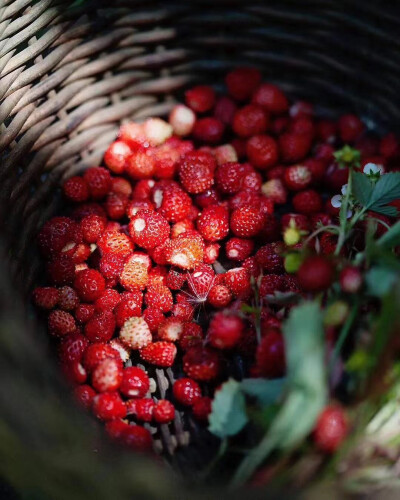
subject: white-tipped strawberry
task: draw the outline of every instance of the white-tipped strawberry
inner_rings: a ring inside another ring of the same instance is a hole
[[[121,329],[119,336],[122,343],[127,346],[134,350],[143,348],[152,342],[152,336],[149,327],[144,319],[139,317],[131,317],[126,321]]]
[[[177,104],[172,110],[169,116],[169,122],[173,129],[174,134],[182,137],[189,135],[192,131],[196,120],[196,116],[194,112],[188,107],[181,104]]]
[[[143,127],[144,133],[147,139],[152,146],[157,146],[162,144],[172,135],[173,131],[172,126],[163,120],[159,118],[149,118],[144,122]]]
[[[218,165],[221,165],[225,163],[232,162],[238,162],[238,157],[236,151],[232,145],[230,144],[224,144],[214,149],[214,155]]]
[[[215,277],[215,273],[211,266],[202,264],[198,266],[194,269],[193,273],[187,275],[187,279],[188,285],[191,292],[194,296],[195,302],[202,302],[206,301],[209,292],[214,283]]]
[[[160,326],[158,330],[158,338],[162,340],[173,342],[177,341],[183,331],[184,327],[184,322],[179,319],[174,317],[170,317],[165,320]]]
[[[130,357],[131,349],[127,345],[123,344],[121,340],[117,338],[115,338],[110,340],[109,344],[112,348],[118,352],[120,356],[122,361],[125,363]]]
[[[143,252],[133,252],[132,256],[129,258],[130,262],[139,262],[145,265],[146,265],[148,271],[150,271],[150,270],[152,266],[152,261],[149,255]]]
[[[286,203],[287,197],[287,192],[286,188],[280,179],[272,179],[262,184],[262,193],[266,196],[271,199],[278,204],[282,204]]]

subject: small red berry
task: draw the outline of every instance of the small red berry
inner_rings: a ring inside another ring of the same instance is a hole
[[[194,111],[199,113],[203,113],[212,109],[215,103],[215,92],[212,87],[208,86],[197,86],[190,89],[185,92],[185,101],[188,106]]]
[[[88,410],[92,407],[93,399],[96,395],[96,393],[93,389],[93,388],[86,384],[82,385],[78,385],[74,390],[74,396],[76,400],[84,409]]]
[[[132,150],[128,144],[120,140],[112,142],[106,151],[104,157],[104,161],[106,165],[113,173],[118,175],[122,174],[125,170],[126,165],[128,158],[132,153]]]
[[[248,100],[261,81],[261,73],[257,69],[249,67],[240,67],[242,68],[237,68],[227,74],[225,80],[229,95],[239,101]]]
[[[193,130],[193,137],[197,140],[207,144],[211,144],[213,145],[217,144],[221,141],[225,128],[224,124],[217,119],[212,117],[205,117],[207,118],[202,118],[196,121]]]
[[[246,148],[246,152],[250,163],[260,170],[266,170],[271,168],[277,163],[279,155],[278,146],[275,140],[271,137],[267,135],[254,135],[247,141]]]
[[[272,329],[262,338],[261,342],[257,348],[256,355],[256,364],[258,372],[263,376],[269,378],[275,378],[282,377],[285,373],[285,353],[284,342],[282,334],[274,329]]]
[[[97,364],[92,374],[92,384],[94,388],[97,392],[109,392],[114,391],[118,389],[122,381],[123,375],[123,370],[122,363],[121,359],[107,358]]]
[[[59,294],[57,289],[53,287],[38,287],[34,289],[32,294],[32,298],[35,305],[41,309],[50,310],[56,307],[59,299]]]
[[[76,325],[74,317],[70,313],[60,310],[56,309],[51,311],[48,317],[48,328],[50,334],[58,337],[62,337],[69,334],[73,333],[76,329]]]
[[[105,421],[112,420],[119,418],[124,418],[126,415],[126,407],[123,401],[117,392],[107,392],[96,395],[93,399],[93,412],[97,418]]]
[[[130,448],[138,452],[147,452],[152,449],[153,441],[151,434],[149,430],[139,425],[129,425],[123,432],[121,438],[123,443]]]
[[[160,424],[165,424],[170,422],[174,420],[175,414],[175,409],[172,403],[168,400],[162,399],[157,402],[154,408],[153,412],[153,416],[155,421]]]
[[[250,207],[242,207],[234,210],[231,215],[230,224],[231,229],[234,234],[239,237],[247,238],[257,236],[263,228],[264,220],[264,214],[258,208]]]
[[[152,340],[151,332],[148,325],[143,317],[137,317],[133,316],[126,320],[121,329],[119,334],[119,338],[122,343],[128,347],[132,349],[140,349],[150,344]]]
[[[348,432],[348,425],[344,411],[339,405],[331,405],[326,407],[319,416],[313,434],[314,441],[317,447],[322,451],[326,453],[334,453],[344,440]]]
[[[143,398],[148,393],[150,386],[150,381],[148,376],[144,370],[140,368],[136,367],[126,367],[123,372],[122,380],[119,391],[125,396],[129,398]]]
[[[89,188],[87,183],[83,177],[75,176],[70,178],[64,182],[62,187],[64,195],[67,199],[69,201],[76,203],[81,203],[85,201],[89,198]]]
[[[310,215],[322,211],[322,199],[319,193],[313,190],[309,189],[298,193],[294,196],[292,201],[295,211],[306,215]]]
[[[269,115],[259,106],[251,104],[239,109],[236,113],[235,113],[232,126],[233,130],[238,136],[246,138],[259,134],[263,134],[267,129],[269,122]]]
[[[218,353],[208,348],[202,347],[191,347],[185,354],[183,358],[183,370],[188,376],[196,380],[203,381],[209,381],[213,380],[218,376],[220,369],[220,359]]]
[[[212,410],[212,399],[208,397],[202,397],[198,399],[197,399],[193,405],[192,409],[194,417],[198,420],[203,421],[207,421],[208,417]]]
[[[305,291],[310,292],[318,292],[326,290],[332,284],[334,277],[334,267],[332,263],[324,257],[320,256],[312,256],[305,259],[299,269],[297,275],[300,287]]]
[[[209,328],[207,333],[209,342],[213,347],[220,349],[231,349],[238,343],[242,335],[244,328],[244,324],[242,320],[239,316],[232,314],[226,314],[222,312],[219,312],[215,314],[210,322]]]
[[[201,390],[199,384],[195,381],[189,378],[182,378],[175,381],[173,387],[173,394],[178,403],[187,406],[192,406],[197,400],[201,398]]]
[[[168,367],[172,366],[175,359],[177,350],[175,345],[173,343],[164,341],[159,341],[148,344],[147,346],[140,349],[140,355],[143,360],[151,364],[162,367]]]
[[[212,205],[205,208],[197,221],[197,228],[200,234],[208,241],[214,242],[225,238],[229,232],[229,212],[223,205]]]
[[[64,337],[63,337],[59,345],[58,352],[59,350],[59,356],[62,363],[70,363],[76,361],[80,361],[83,355],[89,344],[89,342],[85,336],[78,332],[74,332]]]
[[[341,138],[344,143],[352,143],[360,137],[365,128],[363,123],[356,115],[348,114],[340,117],[338,122],[339,134]]]
[[[114,316],[112,312],[108,311],[102,311],[95,314],[85,325],[85,329],[84,331],[87,338],[92,342],[107,341],[111,339],[114,333],[116,324]]]
[[[309,186],[311,182],[312,178],[311,172],[307,166],[301,165],[294,165],[288,167],[285,172],[284,176],[284,180],[286,185],[289,190],[295,191],[299,191]]]
[[[342,290],[347,293],[357,293],[360,289],[362,285],[363,281],[362,273],[358,267],[352,266],[347,266],[341,271],[339,279]]]
[[[195,323],[191,322],[189,323],[184,323],[182,333],[180,334],[178,342],[181,349],[185,351],[192,347],[201,345],[203,341],[203,332],[201,326]]]
[[[286,97],[282,91],[277,87],[271,84],[267,83],[262,83],[257,89],[254,93],[252,98],[252,102],[260,106],[265,109],[272,114],[276,115],[284,113],[288,110],[288,101]]]
[[[85,171],[83,179],[84,178],[88,185],[90,194],[93,200],[99,200],[103,198],[107,195],[110,190],[111,186],[111,176],[109,171],[102,167],[91,167]]]
[[[144,422],[151,422],[153,419],[153,413],[155,406],[154,401],[150,398],[142,398],[134,400],[134,409],[134,413],[137,419]]]
[[[81,271],[76,275],[74,283],[74,287],[82,301],[92,302],[99,298],[103,292],[105,288],[105,282],[103,276],[97,271],[93,269],[88,269]]]

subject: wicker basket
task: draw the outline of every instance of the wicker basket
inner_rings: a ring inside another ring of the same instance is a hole
[[[176,498],[176,486],[170,475],[152,463],[111,449],[96,425],[71,404],[55,367],[51,365],[44,334],[40,333],[26,306],[28,293],[41,272],[33,242],[39,227],[59,206],[58,185],[62,179],[100,162],[106,146],[115,136],[119,126],[125,120],[166,114],[186,85],[197,81],[220,82],[227,69],[244,64],[259,67],[267,79],[279,85],[292,96],[322,103],[321,112],[336,115],[343,110],[353,110],[361,114],[371,126],[395,128],[400,114],[400,22],[398,1],[383,9],[378,2],[319,0],[266,2],[216,1],[164,2],[133,0],[96,1],[0,0],[0,183],[0,207],[2,248],[0,294],[0,404],[3,420],[0,424],[0,472],[11,484],[36,498],[129,498],[133,495],[159,498]],[[204,462],[205,450],[214,446],[201,435],[171,460],[178,469],[194,471]],[[188,426],[178,418],[172,429],[164,428],[160,443],[171,453],[178,444],[187,445]],[[156,377],[161,394],[170,383],[172,374],[157,370]]]

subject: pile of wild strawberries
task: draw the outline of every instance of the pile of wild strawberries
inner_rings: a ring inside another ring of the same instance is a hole
[[[363,135],[365,126],[356,115],[343,115],[337,122],[315,119],[310,103],[300,102],[290,105],[282,90],[271,84],[262,82],[258,70],[240,67],[226,75],[227,96],[218,96],[210,86],[196,86],[185,93],[185,104],[175,105],[167,122],[158,118],[122,125],[117,140],[110,145],[104,156],[105,167],[95,166],[65,181],[61,189],[68,203],[68,215],[53,217],[43,226],[38,237],[39,248],[47,263],[47,275],[51,286],[37,287],[33,293],[34,304],[48,313],[48,332],[59,340],[59,358],[66,375],[73,382],[77,399],[105,423],[110,436],[142,451],[152,447],[152,435],[144,423],[167,424],[174,419],[175,409],[185,406],[197,420],[206,422],[211,408],[213,390],[229,377],[233,359],[240,358],[244,376],[275,378],[285,374],[285,354],[280,325],[288,309],[262,299],[280,292],[302,293],[323,291],[333,280],[335,268],[324,256],[334,251],[335,237],[325,232],[317,239],[321,254],[308,257],[296,275],[285,272],[284,254],[321,224],[329,224],[339,212],[330,199],[347,181],[348,170],[339,168],[332,155],[338,145],[352,144],[362,152],[362,163],[383,163],[393,150],[394,140],[390,135],[378,142]],[[137,365],[180,368],[176,371],[185,375],[174,383],[169,399],[156,400],[149,374]],[[247,313],[242,304],[253,305],[257,295],[261,307],[258,327],[253,313]],[[349,270],[347,278],[351,287],[355,282]],[[261,342],[257,342],[257,326],[260,330]]]

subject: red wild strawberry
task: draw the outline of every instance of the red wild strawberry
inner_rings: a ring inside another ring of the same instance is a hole
[[[379,145],[379,154],[383,156],[387,160],[393,160],[398,158],[400,152],[399,143],[396,137],[393,133],[389,133],[382,138]]]
[[[338,238],[337,235],[335,235],[331,233],[326,232],[321,235],[320,242],[321,253],[324,255],[331,255],[335,253],[337,245]]]
[[[94,314],[95,312],[95,308],[93,304],[81,304],[75,309],[74,313],[76,321],[81,324],[85,324]]]
[[[284,291],[298,294],[301,292],[297,277],[289,274],[285,274],[284,276],[283,274],[284,284]]]
[[[188,219],[183,219],[183,220],[176,223],[172,226],[171,231],[171,239],[175,238],[181,234],[188,231],[194,230],[194,225],[192,221]]]
[[[272,114],[276,115],[284,113],[288,110],[288,101],[286,97],[282,91],[277,87],[271,84],[267,83],[263,83],[258,87],[254,93],[252,98],[252,102],[257,105],[260,106]]]
[[[74,287],[79,296],[82,301],[92,302],[99,298],[103,292],[105,288],[105,282],[103,276],[97,271],[93,269],[87,269],[79,272],[76,276],[74,282]]]
[[[101,394],[96,395],[93,399],[93,412],[97,418],[105,421],[112,420],[119,418],[124,418],[126,415],[126,407],[123,401],[117,392],[106,392]]]
[[[225,125],[230,125],[232,122],[235,113],[237,109],[237,105],[235,104],[233,100],[226,96],[222,96],[217,99],[214,110],[214,116],[219,120]]]
[[[193,408],[192,407],[194,417],[198,420],[203,421],[207,421],[208,417],[212,410],[212,399],[208,397],[201,397],[194,403]]]
[[[214,168],[214,162],[207,163],[207,161],[198,161],[197,155],[190,153],[184,157],[180,163],[178,169],[180,181],[186,191],[192,194],[202,193],[211,187],[214,182],[213,174]],[[199,160],[203,160],[201,156]]]
[[[97,215],[105,219],[106,215],[105,211],[99,203],[88,202],[75,206],[71,212],[71,217],[79,221],[84,217],[91,215]]]
[[[67,199],[69,201],[76,203],[81,203],[85,201],[89,198],[89,188],[87,183],[83,177],[75,176],[68,179],[64,182],[62,187],[64,195]]]
[[[147,288],[145,295],[145,303],[147,307],[151,307],[159,309],[163,312],[168,312],[172,309],[173,303],[173,299],[172,294],[168,287],[161,285],[155,285]]]
[[[348,426],[344,410],[338,405],[329,405],[322,411],[317,420],[313,435],[314,441],[317,447],[322,451],[326,453],[334,453],[344,440],[348,433]]]
[[[58,337],[62,337],[69,334],[73,333],[76,329],[76,325],[74,317],[69,313],[65,311],[55,309],[51,311],[48,317],[48,329],[50,334]]]
[[[93,371],[98,364],[106,359],[120,359],[119,353],[108,344],[102,342],[98,342],[89,345],[84,353],[82,362],[84,367],[89,374]]]
[[[105,279],[110,279],[117,278],[120,274],[124,266],[124,258],[118,254],[110,253],[105,253],[101,258],[98,265],[98,269]]]
[[[121,300],[120,294],[114,289],[106,289],[102,294],[95,302],[95,311],[101,311],[108,310],[113,311],[116,306],[118,305]]]
[[[271,168],[277,163],[279,154],[277,142],[273,138],[267,135],[254,135],[247,141],[246,150],[247,155],[251,164],[261,170],[265,170]]]
[[[155,406],[154,401],[150,398],[143,398],[134,400],[134,413],[139,421],[147,422],[151,422],[153,419],[153,413]]]
[[[261,271],[260,267],[254,256],[248,258],[242,263],[242,267],[246,270],[249,276],[257,277],[260,275]]]
[[[125,214],[126,208],[128,203],[128,199],[123,195],[116,193],[110,192],[107,196],[105,204],[105,208],[109,218],[115,220],[123,218]]]
[[[283,246],[279,243],[270,243],[260,248],[256,253],[255,256],[257,262],[261,268],[269,273],[279,273],[283,272],[283,259],[280,254],[283,250]]]
[[[239,163],[232,162],[218,166],[215,173],[215,180],[216,186],[219,191],[224,194],[234,194],[241,190],[243,183],[245,169],[243,165]]]
[[[141,313],[143,300],[143,294],[138,290],[137,290],[123,294],[123,297],[120,301],[115,308],[115,314],[117,327],[121,327],[124,325],[125,321],[134,316],[140,317]]]
[[[140,150],[135,152],[128,158],[125,169],[126,173],[133,179],[137,180],[149,178],[153,177],[155,173],[156,166],[156,162],[153,156],[144,150]]]
[[[217,259],[219,255],[220,247],[220,245],[216,243],[211,243],[207,245],[206,244],[204,251],[204,255],[203,262],[206,264],[213,264]]]
[[[54,217],[46,222],[38,234],[38,242],[39,248],[44,257],[47,258],[59,254],[68,243],[75,242],[77,225],[73,220],[67,217]]]
[[[229,212],[223,205],[212,205],[205,208],[197,221],[197,228],[201,235],[208,241],[214,242],[225,238],[229,232]]]
[[[340,285],[343,291],[347,293],[357,293],[360,289],[362,285],[363,279],[362,274],[359,268],[354,266],[347,266],[341,271],[339,281],[340,281]]]
[[[158,341],[149,344],[141,349],[140,350],[140,355],[143,360],[151,364],[161,367],[168,367],[172,366],[175,359],[177,350],[175,345],[173,343],[164,341]]]
[[[146,288],[148,281],[148,273],[146,264],[144,264],[134,259],[129,258],[125,263],[119,279],[120,283],[126,290],[133,291],[142,290]]]
[[[331,216],[325,213],[315,213],[310,216],[311,227],[312,231],[323,225],[330,225],[332,224],[332,220]]]
[[[214,282],[215,274],[211,266],[205,265],[200,265],[195,268],[192,273],[187,275],[187,280],[190,292],[194,295],[195,302],[204,302],[206,299],[210,289]]]
[[[81,333],[75,332],[62,338],[58,348],[59,354],[60,359],[62,363],[70,363],[76,361],[81,361],[82,356],[86,349],[89,344],[88,340]]]
[[[104,360],[97,364],[93,372],[92,377],[92,384],[94,388],[98,392],[109,392],[114,391],[118,389],[122,381],[123,374],[122,361],[119,359],[109,359]]]
[[[151,434],[149,430],[141,426],[137,425],[129,425],[124,431],[121,438],[123,443],[127,446],[135,451],[140,452],[149,452],[152,448],[153,440]]]
[[[204,254],[204,243],[200,235],[186,232],[169,242],[165,249],[165,257],[168,263],[171,265],[187,270],[193,269],[197,265],[202,262]]]
[[[124,433],[130,426],[127,422],[121,419],[115,419],[117,420],[113,420],[106,422],[105,427],[106,430],[109,436],[113,439],[117,440],[121,442]]]
[[[274,119],[273,119],[269,129],[272,135],[276,137],[284,133],[288,128],[290,124],[290,118],[287,116],[280,116]]]
[[[53,309],[57,305],[59,298],[59,294],[57,289],[53,287],[38,287],[33,290],[32,297],[33,301],[36,306],[42,309],[49,310]]]
[[[63,310],[70,311],[76,308],[79,304],[79,299],[77,294],[75,290],[68,286],[64,286],[58,290],[58,304],[59,308]]]
[[[283,292],[285,283],[281,275],[273,274],[269,274],[262,277],[260,287],[260,296],[265,297],[268,295],[274,295],[275,292]]]
[[[321,160],[314,158],[310,158],[303,161],[303,165],[307,167],[311,174],[311,180],[312,184],[318,186],[323,179],[326,171],[326,167],[325,163]]]
[[[165,143],[165,141],[171,137],[172,133],[172,126],[165,121],[161,119],[156,117],[157,118],[147,118],[143,125],[143,129],[146,139],[151,146],[160,146]]]
[[[305,259],[299,269],[297,275],[300,287],[307,292],[318,292],[326,290],[332,284],[334,277],[334,267],[332,263],[324,257],[316,255],[317,256],[311,256]]]
[[[122,233],[115,231],[105,232],[97,242],[97,244],[103,255],[108,253],[112,254],[117,255],[124,258],[131,254],[133,250],[133,246],[128,236]]]
[[[168,285],[166,284],[167,276],[168,272],[166,267],[159,265],[158,265],[154,267],[149,271],[149,281],[148,286],[159,285]]]
[[[162,399],[157,402],[154,408],[153,413],[153,417],[156,422],[160,424],[166,424],[173,421],[175,416],[175,409],[172,403],[168,400]]]
[[[98,215],[93,214],[83,217],[80,223],[80,227],[82,232],[83,238],[86,243],[95,243],[100,237],[104,231],[106,226],[106,220]]]
[[[281,226],[283,231],[288,228],[292,227],[301,231],[310,231],[310,226],[309,219],[305,215],[301,214],[292,213],[288,213],[281,216]]]
[[[147,210],[141,210],[132,218],[129,227],[130,234],[134,242],[138,245],[148,250],[162,244],[169,237],[170,228],[167,220],[160,214]]]
[[[231,349],[238,343],[242,335],[244,328],[244,324],[241,318],[233,314],[227,314],[220,312],[215,314],[210,322],[209,328],[207,334],[209,343],[214,347],[220,349]]]
[[[229,259],[238,261],[242,261],[249,257],[253,251],[254,247],[254,241],[250,239],[237,238],[235,237],[227,241],[225,248],[226,254]]]
[[[178,340],[184,328],[184,324],[181,320],[174,317],[169,317],[163,321],[160,325],[158,329],[158,338],[165,341],[174,342]]]
[[[115,329],[115,319],[113,313],[109,311],[102,311],[95,314],[85,325],[85,334],[88,339],[92,342],[107,341],[111,339],[114,333]]]
[[[125,363],[130,359],[131,351],[131,349],[122,343],[119,338],[114,338],[110,340],[109,344],[114,350],[118,352],[120,359]]]
[[[67,363],[61,363],[61,369],[67,381],[72,385],[83,384],[87,381],[87,374],[82,364],[78,361],[74,361]]]
[[[257,69],[249,67],[240,67],[242,68],[237,68],[227,74],[225,78],[225,82],[230,96],[239,101],[248,100],[261,81],[261,73]]]
[[[340,117],[338,123],[339,133],[340,137],[344,143],[352,143],[361,136],[365,128],[363,123],[356,115],[348,114]]]
[[[231,302],[233,297],[231,292],[230,292],[229,288],[224,285],[213,285],[210,290],[207,297],[207,302],[211,305],[216,308],[222,308],[227,306]]]
[[[263,227],[264,221],[264,215],[259,209],[251,207],[244,207],[239,209],[235,209],[231,214],[230,225],[232,231],[236,236],[241,237],[247,238],[256,236],[260,232]]]
[[[182,378],[175,381],[173,387],[173,395],[177,402],[185,406],[193,406],[197,400],[201,399],[201,390],[199,384],[195,381],[189,378]]]
[[[158,329],[161,324],[165,319],[165,317],[163,313],[158,309],[152,308],[146,308],[143,312],[142,318],[143,317],[146,322],[152,334],[157,333]]]
[[[99,200],[103,198],[107,195],[110,190],[111,186],[111,176],[108,170],[102,167],[91,167],[86,170],[84,174],[84,178],[88,185],[90,194],[93,200]]]
[[[322,199],[319,193],[313,190],[309,189],[298,193],[294,196],[292,201],[294,209],[301,214],[310,215],[314,213],[320,212],[322,208]]]
[[[129,199],[132,194],[132,184],[128,180],[121,177],[115,177],[117,178],[112,178],[112,183],[111,192],[114,193],[121,195]]]
[[[287,167],[285,172],[284,179],[286,185],[288,189],[294,191],[298,191],[304,189],[311,183],[312,177],[310,170],[306,166],[302,165],[294,165]]]
[[[77,386],[74,390],[74,396],[79,405],[85,409],[89,411],[92,406],[94,396],[95,398],[96,392],[88,385],[84,384],[84,385]]]
[[[212,188],[205,191],[195,196],[195,202],[197,206],[201,208],[205,208],[211,205],[215,205],[219,203],[221,201],[218,194],[216,190]]]
[[[121,329],[119,334],[119,338],[123,344],[127,346],[132,349],[140,349],[150,344],[152,340],[152,336],[149,328],[145,320],[141,317],[130,317],[124,324]]]
[[[122,381],[119,389],[122,394],[127,397],[132,398],[142,398],[148,393],[150,386],[150,381],[148,376],[144,370],[140,368],[136,367],[126,367],[123,372]]]
[[[208,144],[217,144],[221,141],[225,128],[224,124],[217,119],[213,117],[205,117],[197,120],[194,126],[193,131],[193,137],[198,141]]]
[[[303,118],[312,117],[314,113],[313,105],[310,103],[306,101],[296,101],[290,108],[289,113],[292,118]]]
[[[294,163],[299,161],[303,159],[308,153],[310,149],[311,145],[311,139],[310,135],[296,134],[292,132],[287,132],[279,137],[279,144],[280,154],[281,158],[284,163]]]
[[[284,376],[286,369],[284,340],[282,335],[279,331],[272,329],[262,338],[261,342],[257,348],[256,355],[256,363],[257,369],[261,376],[269,378],[276,378]]]
[[[269,115],[259,106],[251,104],[239,109],[235,114],[232,125],[233,130],[238,136],[246,138],[259,134],[263,134],[267,129],[269,122]]]
[[[185,101],[188,106],[194,111],[199,113],[203,113],[212,109],[215,103],[215,92],[212,87],[208,86],[195,86],[185,92]]]
[[[186,274],[180,270],[178,269],[170,268],[166,280],[166,286],[172,290],[180,290],[183,286],[186,280]]]
[[[177,222],[187,218],[190,219],[190,215],[192,204],[190,196],[177,185],[173,184],[165,187],[160,186],[161,182],[156,185],[153,191],[153,199],[159,213],[169,222]]]
[[[218,353],[208,348],[202,346],[189,348],[183,357],[183,370],[188,376],[196,380],[207,382],[213,380],[218,376],[220,369],[220,359]]]
[[[185,351],[192,347],[197,346],[201,344],[203,340],[203,333],[202,328],[197,324],[192,322],[190,323],[184,323],[183,330],[180,335],[178,342],[181,349]]]
[[[235,297],[246,297],[251,290],[250,276],[247,271],[243,266],[238,268],[230,269],[224,276],[224,284],[228,287]]]
[[[104,161],[106,165],[113,173],[118,175],[122,174],[125,170],[126,165],[128,158],[132,153],[132,150],[128,144],[120,140],[112,142],[106,151],[104,157]]]

